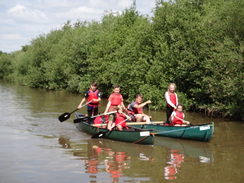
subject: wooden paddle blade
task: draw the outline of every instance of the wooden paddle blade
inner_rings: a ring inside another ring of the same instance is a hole
[[[90,138],[104,138],[104,137],[107,132],[100,132],[95,134]],[[109,130],[108,129],[108,131],[109,131]]]
[[[60,122],[62,122],[70,118],[70,113],[65,113],[63,114],[58,117],[58,118]]]

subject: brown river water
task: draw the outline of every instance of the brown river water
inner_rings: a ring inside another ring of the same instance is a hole
[[[0,183],[51,183],[55,182],[62,183],[106,183],[113,182],[146,183],[150,182],[155,183],[167,182],[178,183],[207,183],[211,182],[218,183],[240,183],[244,182],[244,122],[227,119],[211,118],[199,113],[186,113],[186,120],[190,121],[194,124],[206,123],[211,121],[215,122],[215,130],[213,138],[210,142],[201,142],[160,137],[156,137],[154,146],[149,146],[132,144],[103,139],[91,139],[91,136],[78,130],[73,122],[74,114],[68,120],[61,123],[58,121],[58,117],[65,112],[71,112],[76,108],[82,98],[82,94],[72,94],[59,91],[49,91],[42,89],[34,89],[5,82],[0,80],[0,109],[1,113],[0,122]],[[165,111],[150,111],[153,120],[158,121],[165,120]],[[101,101],[100,112],[104,111],[107,100],[105,99]],[[79,112],[86,113],[86,109],[84,106]],[[149,113],[146,109],[144,112]]]

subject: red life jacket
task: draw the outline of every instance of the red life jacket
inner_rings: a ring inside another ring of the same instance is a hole
[[[165,179],[167,179],[171,180],[176,179],[177,170],[176,166],[172,165],[168,165],[170,166],[167,166],[164,168],[165,174],[164,173]]]
[[[87,167],[88,165],[88,173],[90,173],[94,174],[98,173],[98,160],[88,160]]]
[[[124,115],[117,112],[116,114],[115,112],[116,117],[115,115],[115,125],[119,125],[118,124],[122,126],[122,127],[126,127],[126,122],[124,121],[126,118]],[[122,122],[123,121],[125,122]]]
[[[131,111],[129,108],[129,107],[128,105],[127,110],[128,115],[129,115],[133,114],[131,115],[138,114],[142,114],[143,113],[143,109],[141,108],[134,108],[133,106]],[[140,104],[136,102],[137,105],[141,105]],[[130,105],[132,104],[128,104]]]
[[[184,118],[184,113],[183,112],[175,111],[176,115],[177,116],[173,118],[173,121],[172,121],[174,125],[177,124],[182,125],[183,123],[183,121],[181,121],[185,119]],[[177,117],[178,117],[177,119],[176,117]],[[181,118],[179,119],[178,118]],[[183,119],[181,120],[180,119]]]
[[[95,118],[94,123],[95,124],[104,124],[108,123],[108,117],[109,119],[108,115],[103,115],[105,116],[99,116]]]
[[[94,92],[90,89],[89,88],[88,98],[88,102],[92,100],[93,99],[98,99],[98,92],[100,91],[96,90]],[[91,106],[97,105],[100,103],[97,101],[93,101],[89,104],[87,105]]]
[[[127,157],[125,152],[115,152],[115,155],[114,155],[116,162],[121,163],[125,161]]]
[[[111,105],[113,106],[117,106],[121,104],[122,103],[122,99],[123,99],[121,94],[117,94],[113,93],[111,95]]]
[[[176,100],[176,94],[175,93],[173,94],[169,94],[170,101],[175,105],[177,105]],[[172,108],[172,106],[168,104],[167,103],[168,107]]]

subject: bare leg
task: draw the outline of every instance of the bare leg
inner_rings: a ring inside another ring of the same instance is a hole
[[[150,117],[146,115],[144,115],[142,119],[144,121],[148,124],[150,123]]]
[[[107,127],[107,129],[111,131],[112,129],[115,125],[112,121],[109,121]]]
[[[142,119],[143,115],[141,114],[135,114],[136,120],[136,122],[142,122]]]
[[[120,131],[124,130],[123,129],[121,125],[117,125],[118,130]]]

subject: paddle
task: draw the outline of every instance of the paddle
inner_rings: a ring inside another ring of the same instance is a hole
[[[148,103],[149,116],[151,117],[150,106]]]
[[[145,122],[127,122],[127,126],[139,125],[143,125],[158,124],[162,124],[165,122],[161,121],[158,121],[154,122],[150,122],[149,124]],[[97,126],[95,127],[102,126],[103,127],[107,125],[108,124],[94,124],[91,126]]]
[[[99,115],[93,116],[90,118],[95,118],[95,117],[107,115],[112,114],[118,112],[116,111],[111,111],[113,112],[104,113]],[[88,116],[87,116],[83,118],[78,118],[73,120],[75,121],[72,122],[77,123],[82,122],[84,118],[88,118]]]
[[[106,134],[106,132],[107,134],[110,130],[108,130],[104,132],[98,132],[98,133],[93,135],[91,138],[103,138]],[[127,120],[128,119],[126,119],[122,121],[116,125],[112,128],[111,131],[117,127],[119,125]]]
[[[73,111],[69,113],[65,112],[67,113],[64,113],[58,117],[59,121],[62,122],[70,118],[70,115],[76,111],[79,110],[78,108]],[[91,102],[91,101],[81,106],[81,108],[85,106]]]

